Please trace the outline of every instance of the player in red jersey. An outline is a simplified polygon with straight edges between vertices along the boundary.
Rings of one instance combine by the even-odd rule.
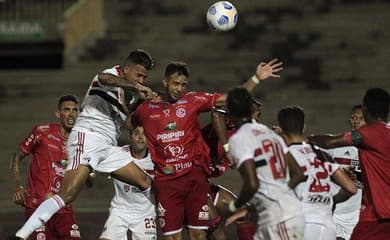
[[[374,88],[366,91],[363,101],[363,115],[367,124],[355,130],[339,135],[322,135],[312,136],[309,138],[310,142],[324,148],[329,148],[353,145],[359,149],[360,164],[362,173],[363,193],[362,207],[358,223],[355,228],[351,237],[352,240],[374,239],[379,240],[389,239],[390,233],[390,133],[390,126],[386,124],[389,111],[389,94],[385,90],[378,88]]]
[[[209,190],[209,184],[203,168],[203,162],[209,158],[209,150],[202,137],[198,120],[199,114],[203,112],[211,111],[213,107],[226,101],[226,95],[214,94],[199,92],[187,92],[187,88],[189,72],[187,64],[180,62],[172,62],[167,66],[163,83],[167,92],[161,95],[161,102],[144,102],[134,112],[132,118],[133,122],[128,126],[143,125],[152,158],[155,164],[156,174],[154,184],[157,203],[159,223],[163,234],[167,239],[182,239],[182,228],[185,224],[189,229],[190,239],[205,239],[208,226],[209,215],[207,203],[207,194]],[[256,74],[244,84],[249,90],[253,89],[260,80],[264,80],[270,77],[279,77],[275,74],[281,70],[281,64],[275,59],[268,63],[261,63],[257,68]]]
[[[59,123],[52,123],[37,125],[20,145],[18,150],[15,153],[11,162],[11,169],[15,190],[12,197],[15,203],[25,208],[25,217],[28,219],[41,202],[59,192],[60,184],[64,175],[67,162],[66,149],[66,142],[69,134],[74,124],[79,112],[79,102],[77,97],[73,95],[65,95],[59,98],[56,115],[59,119]],[[78,224],[73,213],[72,205],[66,205],[43,226],[35,230],[31,236],[31,239],[80,239],[80,233],[78,228]],[[32,153],[32,159],[29,172],[27,188],[25,189],[21,183],[20,168],[19,164],[21,160]]]

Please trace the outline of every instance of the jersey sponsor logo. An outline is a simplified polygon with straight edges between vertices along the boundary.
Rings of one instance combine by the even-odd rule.
[[[58,176],[59,176],[63,177],[65,172],[65,170],[64,166],[61,165],[60,162],[52,162],[52,168],[56,174]],[[62,159],[61,161],[63,161]]]
[[[188,102],[186,99],[180,99],[182,100],[179,100],[175,103],[178,104],[184,104]]]
[[[180,118],[182,118],[186,116],[186,110],[183,108],[178,108],[176,111],[176,116]]]
[[[51,134],[48,134],[48,138],[51,139],[52,139],[59,142],[61,141],[61,139]]]
[[[151,119],[156,119],[161,118],[161,115],[159,114],[153,114],[148,117]]]
[[[73,237],[80,237],[80,233],[79,228],[77,224],[74,224],[71,226],[72,230],[70,230],[70,236]]]
[[[36,237],[37,240],[46,240],[46,234],[41,232],[42,233],[38,233]]]
[[[329,196],[325,196],[318,194],[312,194],[314,195],[309,195],[307,198],[309,202],[314,203],[321,203],[327,205],[329,205],[331,202],[331,200]]]
[[[49,125],[42,125],[38,127],[39,130],[44,131],[48,130],[50,127]]]
[[[199,211],[198,219],[201,220],[209,220],[209,212]]]
[[[170,115],[170,109],[164,109],[163,112],[165,117],[169,117]]]
[[[167,156],[174,156],[172,157],[180,156],[184,151],[184,147],[182,145],[171,144],[167,145],[164,149],[164,155]]]
[[[178,140],[185,135],[185,131],[181,131],[183,130],[179,131],[176,131],[167,133],[157,134],[157,140],[161,140],[163,142],[167,142],[176,141]]]
[[[204,101],[208,98],[201,96],[195,96],[194,98],[197,100]],[[205,93],[205,95],[206,95],[206,94]]]
[[[152,109],[156,109],[160,108],[160,105],[149,103],[149,104],[148,108]]]
[[[164,130],[168,131],[175,130],[177,126],[176,122],[174,121],[170,122],[168,122],[168,123],[164,128]]]

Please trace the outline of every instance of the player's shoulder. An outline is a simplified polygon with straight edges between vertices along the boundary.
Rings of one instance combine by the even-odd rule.
[[[57,123],[42,123],[44,124],[39,124],[34,127],[34,131],[38,133],[47,133],[60,130],[59,129],[59,124]]]
[[[111,74],[117,76],[121,75],[120,74],[121,69],[119,65],[117,65],[110,68],[106,69],[105,69],[101,72]]]
[[[206,99],[215,95],[214,93],[203,92],[199,92],[191,91],[192,92],[188,92],[183,95],[182,99],[190,99],[194,101],[199,101],[206,100]]]

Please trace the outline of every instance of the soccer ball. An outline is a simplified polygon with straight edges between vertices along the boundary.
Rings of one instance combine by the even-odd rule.
[[[214,30],[221,31],[228,31],[235,27],[237,23],[238,18],[238,14],[236,8],[230,2],[226,1],[219,1],[210,6],[210,7],[207,12],[207,16],[206,17],[208,25]]]

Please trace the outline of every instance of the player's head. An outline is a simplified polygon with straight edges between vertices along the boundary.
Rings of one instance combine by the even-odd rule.
[[[129,136],[131,148],[133,152],[137,154],[140,153],[141,153],[147,149],[147,143],[146,138],[144,134],[144,130],[142,126],[137,126],[137,127],[133,129],[129,132]]]
[[[163,81],[164,86],[170,98],[175,101],[179,99],[186,93],[187,89],[189,73],[189,68],[187,64],[183,62],[172,62],[167,65],[165,72],[165,77]]]
[[[252,108],[253,106],[252,114],[252,118],[256,120],[254,121],[260,122],[261,113],[262,107],[262,103],[257,99],[253,99],[253,101]]]
[[[244,88],[240,87],[237,87],[232,89],[228,92],[227,101],[227,106],[230,116],[236,121],[240,119],[250,119],[252,118],[253,106],[253,99],[250,93]]]
[[[125,75],[126,79],[139,82],[139,83],[143,83],[145,79],[146,79],[148,75],[148,71],[152,69],[153,65],[153,59],[145,50],[139,49],[136,50],[131,52],[125,60],[122,66],[122,70]]]
[[[298,135],[302,137],[305,124],[305,116],[304,112],[302,108],[298,106],[295,106],[291,107],[287,107],[280,110],[278,114],[278,123],[283,133],[287,135]]]
[[[367,90],[363,99],[363,115],[366,122],[369,122],[369,120],[380,120],[387,121],[387,117],[389,112],[389,97],[390,99],[388,92],[383,89],[379,88],[372,88]]]
[[[56,115],[59,120],[61,125],[66,131],[70,131],[71,129],[74,125],[79,113],[79,101],[78,97],[72,94],[65,94],[67,95],[62,95],[58,100],[58,110],[56,111]]]
[[[354,106],[353,107],[351,111],[351,116],[349,120],[349,125],[350,123],[351,130],[354,130],[366,124],[364,119],[362,110],[362,106],[363,105],[359,104]]]

